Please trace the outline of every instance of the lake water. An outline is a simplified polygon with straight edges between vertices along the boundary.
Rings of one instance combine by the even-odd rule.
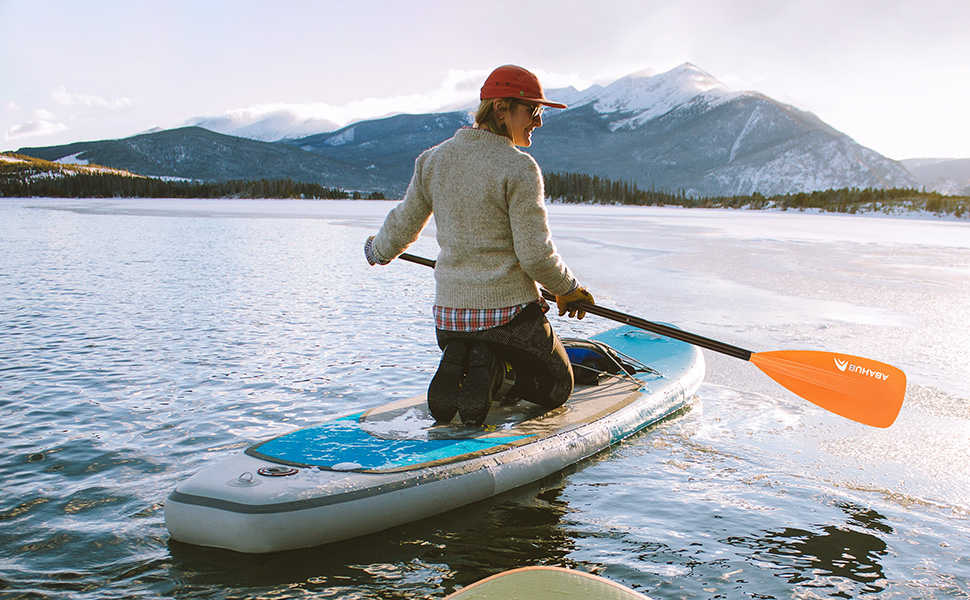
[[[561,565],[597,573],[656,598],[969,598],[970,581],[970,223],[861,216],[611,207],[550,207],[552,231],[567,262],[601,304],[753,350],[817,349],[865,356],[900,366],[909,376],[907,399],[896,425],[880,430],[846,421],[784,391],[748,363],[707,352],[708,374],[691,410],[545,481],[437,517],[341,544],[269,555],[250,556],[170,542],[162,519],[165,496],[186,476],[261,439],[424,391],[439,359],[430,318],[434,279],[429,269],[400,261],[370,268],[362,256],[362,241],[378,228],[392,202],[56,200],[0,200],[0,598],[438,598],[493,573],[524,565]],[[581,322],[550,317],[560,334],[582,337],[614,325],[591,315]],[[435,240],[427,234],[410,251],[434,258]]]

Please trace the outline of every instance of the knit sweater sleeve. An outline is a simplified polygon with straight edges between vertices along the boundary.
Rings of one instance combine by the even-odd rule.
[[[519,171],[508,181],[507,190],[509,205],[509,216],[515,253],[523,270],[527,275],[554,294],[563,295],[573,290],[579,283],[561,258],[553,241],[548,223],[548,217],[544,203],[544,190],[540,169],[532,157],[523,153]]]
[[[388,261],[398,256],[409,246],[416,241],[430,219],[432,212],[432,204],[423,183],[422,169],[429,152],[424,152],[416,161],[414,173],[403,200],[389,212],[379,232],[374,238],[372,245],[378,255]]]

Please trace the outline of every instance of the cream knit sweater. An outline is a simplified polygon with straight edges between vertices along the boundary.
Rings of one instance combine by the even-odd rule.
[[[466,128],[458,131],[454,137],[426,151],[417,158],[413,177],[403,201],[390,212],[373,242],[373,249],[384,260],[396,257],[415,241],[433,213],[440,250],[435,270],[436,286],[435,304],[444,307],[482,309],[507,307],[531,302],[539,297],[536,281],[555,295],[567,294],[579,284],[559,255],[549,232],[540,169],[532,157],[514,147],[508,138],[483,130]]]

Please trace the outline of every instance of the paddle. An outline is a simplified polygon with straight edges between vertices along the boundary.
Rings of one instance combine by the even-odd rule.
[[[870,359],[850,355],[820,351],[788,351],[754,352],[666,325],[649,321],[597,305],[584,302],[576,302],[569,305],[586,312],[753,363],[763,372],[788,390],[826,410],[855,421],[875,427],[889,427],[895,420],[900,410],[906,391],[906,377],[903,371],[891,365]],[[434,260],[403,253],[398,258],[434,268]],[[555,302],[555,295],[541,288],[542,297]]]

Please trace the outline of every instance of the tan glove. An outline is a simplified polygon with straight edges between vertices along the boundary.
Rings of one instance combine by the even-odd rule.
[[[373,246],[375,236],[371,236],[366,239],[364,250],[366,259],[371,266],[380,264],[381,265],[387,265],[390,261],[383,258],[376,250]]]
[[[594,298],[586,289],[580,286],[575,289],[570,293],[556,297],[556,301],[559,311],[559,315],[562,316],[568,312],[568,317],[582,319],[586,314],[586,312],[577,308],[568,306],[573,302],[582,301],[591,304],[595,304]]]

